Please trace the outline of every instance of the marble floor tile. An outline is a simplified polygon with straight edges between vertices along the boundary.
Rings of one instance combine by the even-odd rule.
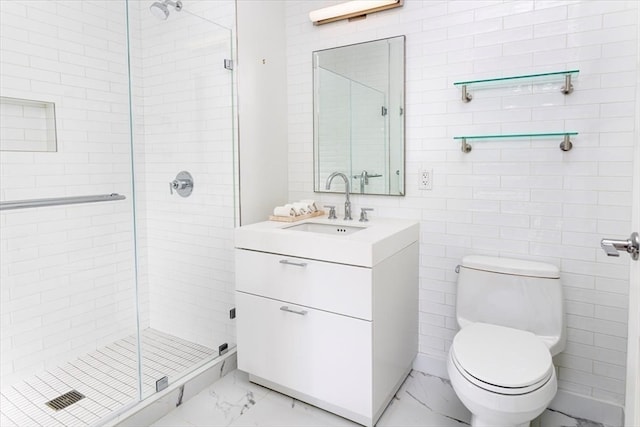
[[[464,427],[470,425],[454,418],[430,410],[427,405],[412,398],[404,398],[396,396],[390,403],[377,423],[377,427],[406,427],[429,426],[452,427]]]
[[[244,415],[233,422],[230,426],[237,427],[260,426],[270,427],[359,427],[359,425],[346,419],[313,406],[276,392],[270,392],[266,397],[253,408]]]
[[[543,414],[531,423],[531,427],[561,426],[564,427],[608,427],[600,423],[581,418],[575,418],[557,411],[551,410],[546,410]]]
[[[448,424],[443,421],[438,424],[416,424],[419,425],[450,425],[454,426],[470,424],[471,414],[456,396],[449,380],[417,371],[411,371],[404,383],[397,392],[395,397],[396,401],[402,402],[401,408],[405,411],[410,407],[409,402],[416,402],[422,409],[420,412],[421,419],[433,414],[443,417],[449,420]]]
[[[152,425],[152,427],[215,427],[222,426],[241,427],[250,426],[273,427],[358,427],[356,423],[313,406],[250,382],[246,373],[235,370],[224,377]],[[464,407],[455,394],[448,380],[416,371],[412,371],[394,397],[377,423],[377,427],[412,427],[416,426],[459,427],[468,426],[471,418],[469,411]],[[553,410],[548,410],[531,423],[531,427],[608,427],[601,424],[579,418],[574,418]]]
[[[183,424],[176,423],[176,420],[182,420],[186,426],[230,426],[233,421],[247,413],[254,405],[273,391],[249,382],[248,375],[238,370],[234,370],[180,406],[157,422],[152,425],[158,427],[178,426]]]

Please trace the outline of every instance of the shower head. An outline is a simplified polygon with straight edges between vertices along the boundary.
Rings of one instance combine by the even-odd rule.
[[[182,8],[182,2],[179,0],[175,1],[169,0],[164,0],[161,2],[154,2],[149,8],[152,14],[158,18],[164,20],[168,18],[170,12],[167,5],[174,7],[175,11],[180,11]]]

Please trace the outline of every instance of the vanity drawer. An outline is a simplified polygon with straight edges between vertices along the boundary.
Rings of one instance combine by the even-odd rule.
[[[372,406],[372,322],[339,315],[240,292],[236,292],[238,365],[239,369],[277,384],[339,407],[346,408],[365,417],[371,418]]]
[[[236,290],[332,312],[368,320],[372,320],[372,272],[370,268],[353,266],[268,253],[240,249],[236,249]]]

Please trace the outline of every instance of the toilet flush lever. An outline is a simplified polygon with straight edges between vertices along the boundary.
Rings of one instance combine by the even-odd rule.
[[[640,237],[637,232],[633,232],[628,240],[603,239],[601,241],[601,246],[608,256],[619,257],[619,251],[624,251],[630,254],[631,258],[638,261],[640,253]]]

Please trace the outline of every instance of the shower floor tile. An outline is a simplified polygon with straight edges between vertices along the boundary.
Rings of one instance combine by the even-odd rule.
[[[138,399],[138,380],[137,341],[136,336],[129,336],[65,364],[38,374],[2,391],[0,397],[0,405],[1,411],[0,426],[5,427],[45,426],[49,427],[82,426],[95,424],[111,412]],[[141,335],[142,347],[143,397],[155,392],[156,380],[168,375],[170,383],[172,378],[211,359],[217,355],[217,351],[152,329],[145,329]],[[86,397],[62,410],[56,411],[46,406],[46,402],[75,389]]]

